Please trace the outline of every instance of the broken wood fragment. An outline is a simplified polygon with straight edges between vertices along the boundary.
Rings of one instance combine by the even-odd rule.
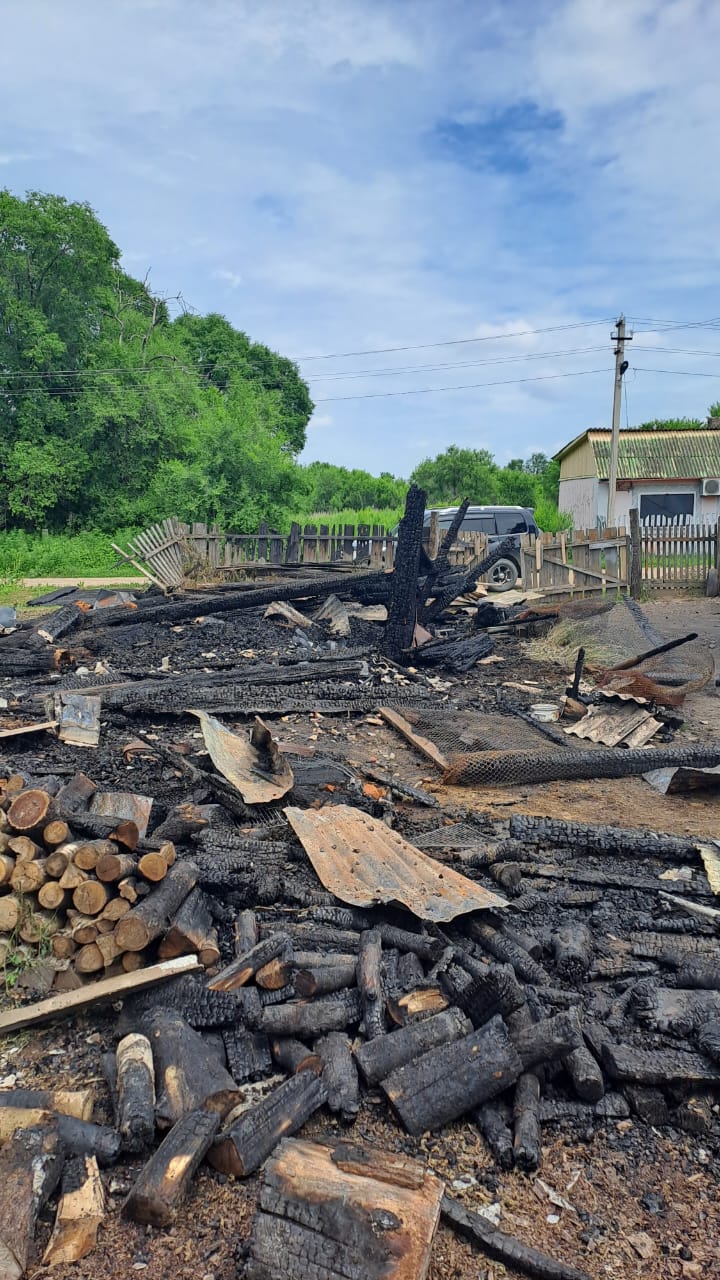
[[[148,1038],[142,1034],[132,1033],[123,1038],[117,1045],[115,1071],[116,1121],[125,1151],[135,1153],[150,1145],[153,1139],[155,1127],[155,1079],[152,1048]]]
[[[24,1274],[30,1260],[36,1224],[39,1212],[59,1182],[64,1158],[64,1148],[56,1127],[51,1125],[20,1130],[0,1149],[0,1266],[1,1280],[19,1280]]]
[[[66,1115],[82,1120],[91,1120],[95,1098],[94,1090],[90,1088],[75,1091],[62,1089],[54,1090],[14,1088],[2,1088],[0,1092],[0,1108],[35,1108]]]
[[[43,1257],[43,1265],[52,1266],[76,1262],[87,1256],[94,1248],[97,1242],[97,1233],[105,1218],[105,1196],[97,1161],[95,1156],[71,1156],[67,1161],[63,1171],[61,1193],[53,1232]]]
[[[427,738],[415,732],[409,722],[398,712],[386,706],[378,708],[380,716],[404,738],[417,751],[440,769],[445,770],[448,766],[448,760],[438,747]]]

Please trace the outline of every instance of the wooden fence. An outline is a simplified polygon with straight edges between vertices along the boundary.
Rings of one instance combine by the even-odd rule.
[[[629,540],[625,527],[608,529],[601,534],[596,529],[567,531],[523,536],[521,540],[521,573],[524,590],[540,590],[548,594],[581,594],[627,590],[629,585]]]
[[[136,535],[129,543],[132,554],[148,565],[155,580],[167,586],[179,585],[185,578],[216,578],[250,569],[254,571],[292,569],[299,566],[318,565],[340,569],[344,566],[391,569],[394,564],[395,542],[381,526],[359,525],[292,525],[289,535],[278,534],[262,524],[256,534],[226,534],[216,526],[209,527],[199,522],[189,525],[174,519],[167,519]]]
[[[717,566],[720,553],[717,525],[641,524],[631,511],[631,529],[575,530],[521,537],[520,566],[523,589],[570,595],[629,590],[637,596],[644,589],[704,589],[710,569]],[[396,544],[391,534],[379,525],[292,525],[289,535],[280,535],[262,524],[256,534],[227,534],[198,522],[189,526],[170,518],[137,535],[130,543],[131,553],[150,568],[149,576],[167,586],[179,585],[184,579],[216,580],[243,572],[282,572],[312,565],[340,571],[353,568],[392,569]],[[449,557],[451,565],[462,566],[486,555],[489,541],[484,533],[461,533]]]
[[[640,526],[639,535],[643,585],[651,589],[671,589],[699,587],[704,589],[710,570],[718,565],[718,525],[672,524],[663,525],[644,523]]]

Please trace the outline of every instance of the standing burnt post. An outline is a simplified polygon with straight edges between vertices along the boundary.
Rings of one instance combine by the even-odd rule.
[[[412,645],[417,613],[418,576],[420,564],[426,493],[413,484],[408,491],[404,516],[400,523],[398,543],[392,579],[391,596],[382,648],[384,655],[396,661],[403,661]]]

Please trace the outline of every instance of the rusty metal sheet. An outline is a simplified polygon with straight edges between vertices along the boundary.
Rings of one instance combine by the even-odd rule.
[[[291,789],[294,783],[294,775],[287,758],[281,754],[268,728],[259,717],[255,718],[250,738],[241,737],[230,730],[220,721],[202,710],[193,710],[189,713],[198,717],[207,749],[215,766],[232,785],[236,787],[247,804],[266,803],[279,799]]]
[[[616,746],[622,743],[628,746],[643,746],[662,726],[662,722],[656,719],[643,707],[634,704],[617,706],[607,708],[591,707],[583,718],[565,729],[566,734],[610,746]]]
[[[289,807],[284,811],[323,885],[342,901],[358,906],[371,906],[383,903],[401,903],[420,918],[436,922],[447,922],[464,913],[507,905],[505,900],[424,854],[383,823],[350,806],[330,805],[316,811]]]

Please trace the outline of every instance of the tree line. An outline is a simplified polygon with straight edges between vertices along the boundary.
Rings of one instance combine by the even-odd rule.
[[[195,315],[177,299],[162,298],[122,268],[120,251],[90,206],[34,191],[24,199],[0,190],[0,528],[63,531],[139,526],[170,515],[217,524],[228,530],[253,531],[262,519],[281,530],[300,514],[369,509],[400,510],[410,479],[425,487],[431,505],[450,505],[469,495],[473,503],[513,503],[537,508],[540,525],[551,529],[557,521],[558,468],[540,453],[499,466],[488,451],[453,447],[417,466],[409,479],[321,462],[299,464],[314,403],[295,363],[253,340],[218,314]]]

